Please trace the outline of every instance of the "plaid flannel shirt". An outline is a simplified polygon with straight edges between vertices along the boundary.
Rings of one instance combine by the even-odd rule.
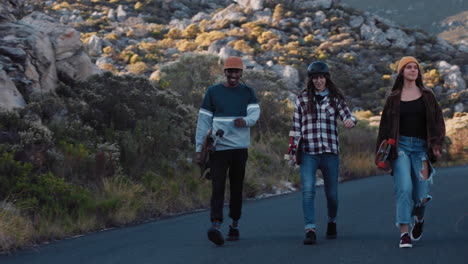
[[[320,104],[314,99],[313,99],[316,106],[316,113],[312,114],[306,112],[308,101],[306,90],[296,97],[293,120],[294,125],[293,130],[296,134],[295,141],[295,145],[300,135],[303,137],[304,152],[310,154],[317,154],[330,153],[339,154],[339,144],[337,126],[337,115],[343,121],[350,119],[356,124],[357,119],[352,114],[345,101],[335,99],[336,105],[336,110],[330,104],[330,99],[329,94],[325,96]]]

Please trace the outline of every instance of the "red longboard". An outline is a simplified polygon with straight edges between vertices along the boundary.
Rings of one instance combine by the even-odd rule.
[[[389,171],[391,168],[390,163],[388,159],[389,154],[392,147],[395,147],[395,143],[396,143],[395,139],[391,138],[382,141],[376,154],[375,163],[377,167],[385,171]]]
[[[302,145],[303,139],[302,141],[302,136],[299,137],[297,142],[298,143],[294,144],[294,140],[296,135],[296,132],[292,131],[290,131],[289,136],[290,137],[289,141],[288,150],[284,157],[285,160],[292,160],[292,156],[294,155],[296,159],[296,165],[300,165],[302,161]]]

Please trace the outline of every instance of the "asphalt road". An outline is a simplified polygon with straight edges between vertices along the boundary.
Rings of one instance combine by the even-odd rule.
[[[229,242],[219,248],[207,240],[206,235],[209,215],[208,211],[199,212],[120,229],[109,230],[57,242],[0,256],[0,264],[66,263],[70,264],[107,263],[149,263],[153,264],[166,263],[257,263],[374,263],[407,263],[416,264],[447,263],[454,264],[468,262],[468,172],[468,166],[438,169],[432,189],[433,200],[427,210],[425,229],[422,239],[410,249],[398,249],[399,232],[394,223],[393,180],[388,174],[339,184],[340,206],[338,224],[338,240],[326,240],[324,235],[326,226],[326,209],[323,188],[318,188],[317,195],[318,241],[316,245],[306,246],[302,244],[303,234],[303,225],[301,205],[301,196],[299,192],[256,201],[246,201],[244,208],[244,215],[241,222],[241,241]],[[227,223],[222,227],[227,232]]]

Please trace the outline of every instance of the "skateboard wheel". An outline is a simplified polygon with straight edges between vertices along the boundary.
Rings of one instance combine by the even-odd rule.
[[[387,166],[385,162],[381,161],[379,162],[378,163],[378,167],[385,169]]]
[[[395,145],[396,142],[395,139],[391,138],[389,138],[387,142],[389,143],[387,144],[394,145]]]

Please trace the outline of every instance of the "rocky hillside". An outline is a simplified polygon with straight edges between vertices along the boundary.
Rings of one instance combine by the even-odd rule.
[[[334,77],[350,99],[352,106],[377,112],[381,109],[383,96],[391,85],[396,62],[403,55],[413,55],[419,59],[424,67],[426,84],[438,94],[447,114],[466,111],[468,105],[466,87],[468,76],[468,48],[464,43],[454,46],[424,31],[404,28],[384,18],[343,6],[337,0],[293,1],[257,0],[195,0],[169,1],[69,0],[65,1],[29,1],[27,7],[44,13],[34,12],[19,20],[12,18],[13,9],[0,26],[0,36],[2,43],[0,58],[4,66],[0,73],[8,87],[9,103],[3,103],[6,107],[21,106],[30,94],[41,89],[52,90],[56,87],[57,80],[68,82],[85,77],[94,72],[77,39],[77,31],[81,32],[81,39],[88,55],[99,68],[119,74],[134,74],[146,76],[155,81],[160,80],[165,65],[178,59],[181,54],[189,52],[214,54],[222,58],[232,55],[242,56],[248,68],[257,71],[271,71],[286,82],[293,93],[302,88],[307,64],[314,60],[327,60],[332,67]],[[46,43],[34,43],[33,39],[42,40],[47,38]],[[21,4],[22,0],[0,1]],[[47,52],[38,56],[39,47]],[[31,60],[33,56],[44,60]],[[26,50],[33,46],[37,50]]]
[[[453,43],[468,46],[468,10],[467,10],[455,15],[447,18],[443,20],[441,24],[443,31],[438,35],[451,43]]]
[[[365,10],[376,14],[412,28],[419,28],[435,34],[439,33],[445,29],[441,26],[442,22],[447,18],[463,11],[468,10],[468,2],[464,0],[445,0],[442,9],[440,0],[414,0],[410,2],[405,0],[395,0],[391,1],[385,0],[342,0],[342,3],[358,9]]]

